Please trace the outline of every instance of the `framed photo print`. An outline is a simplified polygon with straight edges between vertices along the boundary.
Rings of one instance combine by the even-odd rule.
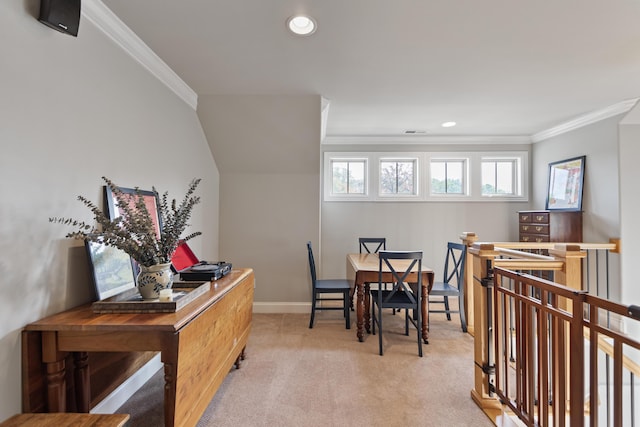
[[[162,229],[162,225],[161,218],[159,214],[159,201],[158,194],[153,191],[130,188],[118,187],[118,189],[127,197],[130,206],[135,207],[138,194],[143,198],[145,206],[151,216],[152,221],[155,225],[157,238],[160,238],[160,233]],[[107,214],[112,220],[120,216],[121,214],[116,196],[108,186],[104,186],[105,192],[105,204],[107,208]]]
[[[101,300],[123,292],[136,287],[134,271],[132,261],[129,255],[119,249],[97,242],[85,241],[85,245],[91,268],[97,299]]]
[[[581,156],[560,161],[550,163],[548,174],[548,188],[546,206],[547,210],[582,211],[582,201],[584,178],[586,156]]]

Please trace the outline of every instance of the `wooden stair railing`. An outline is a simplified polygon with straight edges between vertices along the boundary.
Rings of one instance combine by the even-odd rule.
[[[619,241],[613,239],[609,244],[598,244],[582,243],[576,244],[504,242],[496,243],[479,243],[475,233],[465,233],[459,237],[467,246],[467,270],[465,287],[468,313],[469,333],[474,335],[474,357],[475,363],[474,388],[471,392],[471,398],[494,420],[505,410],[496,398],[494,378],[494,361],[493,337],[489,336],[488,331],[492,330],[495,319],[492,284],[494,268],[498,267],[509,270],[525,270],[553,271],[554,281],[558,284],[565,285],[574,291],[582,290],[583,261],[587,250],[602,250],[619,252]],[[571,299],[562,298],[558,309],[571,313],[574,309]],[[543,250],[550,255],[521,252],[526,249]],[[630,364],[629,360],[624,360],[625,367]]]

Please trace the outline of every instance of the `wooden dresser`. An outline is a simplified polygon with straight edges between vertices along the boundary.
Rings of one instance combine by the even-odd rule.
[[[536,210],[518,211],[519,221],[519,242],[532,242],[536,243],[545,242],[582,242],[582,211],[558,211]]]

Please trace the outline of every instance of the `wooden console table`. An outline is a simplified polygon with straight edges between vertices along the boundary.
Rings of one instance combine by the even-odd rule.
[[[68,354],[73,353],[73,380],[77,392],[75,406],[79,412],[89,412],[90,406],[88,352],[124,352],[159,351],[164,365],[165,386],[164,390],[164,417],[166,426],[195,426],[230,369],[244,357],[244,351],[250,333],[254,287],[254,274],[252,269],[234,269],[226,276],[211,283],[211,289],[175,313],[115,314],[96,314],[88,304],[43,319],[26,326],[23,332],[23,342],[27,341],[25,335],[40,334],[42,345],[42,362],[46,370],[46,400],[48,412],[65,412],[68,407],[66,400],[67,388],[65,367]],[[32,366],[26,366],[33,358],[26,354],[23,346],[23,374],[37,370]],[[23,396],[29,395],[30,377],[23,375]]]

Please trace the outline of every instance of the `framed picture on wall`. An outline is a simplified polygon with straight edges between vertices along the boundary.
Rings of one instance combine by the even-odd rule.
[[[586,155],[555,162],[549,163],[548,180],[548,189],[546,203],[546,210],[582,211],[582,202]]]

